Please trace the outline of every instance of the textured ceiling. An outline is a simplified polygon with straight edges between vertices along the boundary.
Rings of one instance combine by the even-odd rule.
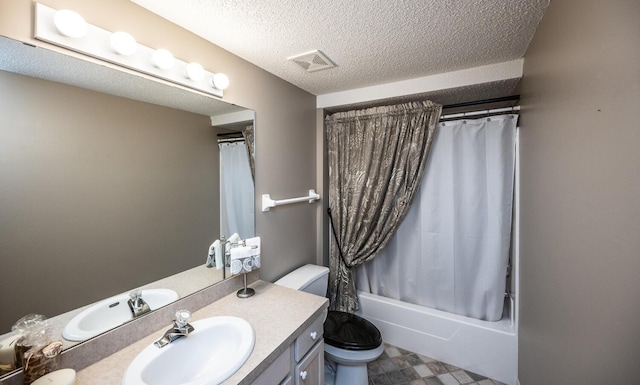
[[[550,0],[362,0],[356,1],[334,0],[317,1],[309,0],[280,0],[276,1],[248,0],[132,0],[132,1],[309,92],[318,95],[421,77],[518,59],[523,57]],[[308,73],[287,58],[318,49],[328,56],[337,66],[331,69]]]

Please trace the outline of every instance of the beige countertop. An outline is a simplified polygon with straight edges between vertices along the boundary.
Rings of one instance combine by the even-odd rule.
[[[328,304],[328,299],[260,281],[251,285],[257,292],[252,298],[239,299],[234,292],[192,314],[192,321],[215,316],[236,316],[244,319],[250,323],[254,330],[256,338],[255,345],[250,357],[238,371],[223,383],[224,385],[241,384],[249,384],[294,341],[294,337],[311,324],[324,310]],[[167,320],[167,326],[78,372],[75,385],[113,385],[121,383],[126,368],[139,352],[162,336],[171,325],[171,320]]]

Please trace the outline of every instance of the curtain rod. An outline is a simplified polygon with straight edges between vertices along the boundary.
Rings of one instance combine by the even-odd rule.
[[[478,105],[493,103],[508,101],[519,100],[521,95],[513,95],[511,96],[501,97],[497,98],[487,99],[476,101],[458,103],[454,104],[445,105],[441,108],[446,109],[464,107]]]
[[[503,113],[519,111],[521,106],[517,105],[517,106],[493,109],[475,111],[442,115],[440,118],[440,120],[452,119],[464,117],[481,115],[498,114],[503,114]]]
[[[242,138],[230,138],[228,139],[218,139],[218,143],[229,143],[242,142],[246,141]]]
[[[232,131],[234,132],[220,133],[216,135],[219,137],[228,137],[233,136],[242,137],[242,132],[238,131]]]

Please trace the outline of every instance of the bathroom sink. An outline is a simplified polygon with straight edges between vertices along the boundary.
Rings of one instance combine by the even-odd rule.
[[[77,315],[67,324],[63,330],[63,336],[66,340],[73,341],[82,341],[95,336],[111,329],[133,319],[133,316],[128,304],[129,296],[128,292],[98,302],[90,306]],[[166,305],[178,299],[178,295],[175,291],[168,289],[150,289],[148,290],[142,290],[142,298],[149,306],[152,311]]]
[[[240,318],[227,316],[218,316],[197,321],[190,324],[195,328],[189,335],[176,340],[161,348],[151,344],[136,356],[127,369],[121,385],[210,385],[219,384],[237,371],[249,357],[253,349],[255,337],[252,327],[248,322]]]

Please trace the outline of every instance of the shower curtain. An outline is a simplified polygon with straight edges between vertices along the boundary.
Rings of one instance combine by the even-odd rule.
[[[219,143],[220,155],[220,190],[221,234],[227,237],[237,232],[241,239],[245,239],[255,236],[254,231],[254,185],[248,158],[246,145],[244,141]]]
[[[516,115],[503,115],[483,119],[447,122],[439,124],[420,189],[404,221],[393,238],[377,257],[359,268],[357,277],[358,289],[382,296],[479,319],[494,321],[502,319],[507,267],[510,249],[513,191],[515,164]]]
[[[336,113],[326,117],[327,152],[329,175],[329,217],[335,242],[330,247],[328,292],[331,310],[353,312],[359,309],[355,279],[356,267],[374,257],[389,241],[406,215],[420,185],[442,107],[430,101],[422,101]]]

